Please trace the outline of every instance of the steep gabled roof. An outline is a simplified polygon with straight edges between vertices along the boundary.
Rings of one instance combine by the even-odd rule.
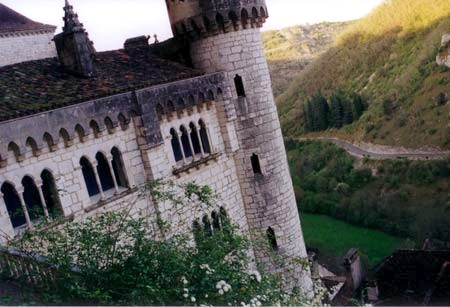
[[[1,3],[0,4],[0,33],[11,32],[29,31],[44,30],[53,30],[57,28],[54,26],[48,25],[33,21],[8,7]]]

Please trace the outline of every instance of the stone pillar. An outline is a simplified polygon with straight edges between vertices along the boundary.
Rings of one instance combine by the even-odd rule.
[[[4,195],[0,191],[0,230],[1,228],[0,237],[0,244],[5,243],[15,237],[14,229],[11,222],[4,200]]]
[[[18,196],[21,204],[21,206],[23,211],[27,226],[31,229],[33,228],[33,226],[27,209],[25,201],[23,196],[24,190],[23,186],[17,189]]]
[[[41,180],[38,180],[35,182],[38,190],[39,195],[46,218],[49,219],[49,214],[46,202],[45,203],[45,199],[42,188],[43,188],[43,184]]]
[[[112,163],[113,162],[113,158],[112,155],[108,155],[107,157],[108,165],[110,170],[114,185],[115,190],[115,194],[119,194],[119,189],[117,181],[117,177],[116,179],[115,174]]]
[[[190,148],[192,155],[192,159],[194,162],[195,158],[195,153],[192,142],[191,137],[191,132],[192,132],[190,128],[188,129],[186,129],[187,136],[188,138]]]
[[[200,144],[201,153],[201,157],[204,158],[205,156],[205,154],[202,141],[201,142],[201,137],[199,132],[199,128],[198,128],[197,124],[194,124],[195,128],[195,130],[198,140]]]
[[[99,163],[95,162],[91,165],[93,165],[93,169],[95,177],[96,182],[100,192],[101,198],[101,200],[104,200],[106,198],[102,187],[100,178],[98,172],[97,168],[98,164]]]
[[[187,164],[186,155],[185,157],[184,149],[183,145],[180,139],[180,135],[179,135],[178,131],[175,131],[177,139],[177,141],[180,147],[183,160],[183,163],[186,164]]]

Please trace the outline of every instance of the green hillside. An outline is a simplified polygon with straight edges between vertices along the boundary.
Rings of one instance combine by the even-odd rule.
[[[285,136],[296,137],[304,133],[304,121],[303,106],[307,99],[319,92],[327,98],[339,91],[350,95],[357,93],[365,97],[369,104],[368,109],[359,120],[343,128],[325,131],[319,134],[337,136],[350,140],[362,140],[382,144],[413,147],[429,145],[450,149],[450,105],[447,98],[450,93],[450,69],[438,66],[435,61],[440,49],[441,37],[450,31],[450,0],[388,0],[366,17],[353,23],[339,38],[335,45],[322,55],[291,81],[288,88],[277,99]]]
[[[275,30],[263,32],[264,47],[266,52],[273,83],[274,94],[276,96],[283,92],[287,87],[290,81],[302,71],[308,65],[320,55],[331,47],[337,38],[350,23],[348,22],[323,22],[323,23],[308,25],[300,25],[279,30]]]

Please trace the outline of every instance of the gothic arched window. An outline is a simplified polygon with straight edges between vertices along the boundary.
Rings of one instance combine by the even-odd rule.
[[[103,192],[114,188],[114,183],[108,161],[104,154],[100,152],[98,152],[96,156],[97,164],[97,170],[100,181],[102,188]]]
[[[118,186],[123,187],[128,187],[128,182],[125,171],[122,155],[118,148],[115,147],[111,150],[112,158],[113,156],[112,165],[114,173]]]
[[[25,217],[19,196],[16,190],[12,184],[8,183],[4,183],[1,188],[1,191],[3,195],[4,200],[13,228],[16,228],[25,225],[26,221]]]
[[[201,120],[199,121],[200,129],[200,134],[201,142],[203,149],[204,153],[206,153],[210,154],[211,152],[211,146],[209,140],[208,132],[205,124],[203,120]]]
[[[42,184],[42,190],[48,211],[50,216],[54,218],[62,215],[62,210],[59,195],[53,175],[48,170],[44,170],[41,174]]]
[[[171,136],[172,136],[171,140],[172,150],[174,154],[175,161],[177,162],[183,160],[183,157],[179,139],[176,130],[172,128],[170,131]]]
[[[205,235],[210,236],[212,236],[212,226],[210,221],[208,217],[208,216],[205,215],[202,220],[204,227],[204,231]]]
[[[212,219],[212,223],[213,229],[217,231],[217,230],[221,230],[221,227],[220,218],[216,211],[213,211],[211,215]]]
[[[183,148],[184,154],[186,158],[192,157],[193,154],[191,150],[189,138],[189,135],[185,127],[181,125],[180,130],[182,134],[181,137],[181,141]]]
[[[238,97],[245,97],[246,95],[244,86],[242,77],[241,76],[237,74],[234,79],[235,86]]]
[[[22,181],[22,183],[24,190],[23,195],[27,210],[29,214],[31,221],[36,221],[41,217],[45,216],[42,202],[41,201],[40,194],[36,185],[33,179],[29,176],[25,176]]]
[[[100,190],[97,184],[95,176],[95,173],[92,165],[87,158],[83,157],[82,157],[80,161],[80,166],[81,164],[83,176],[85,181],[89,196],[91,197],[100,194]]]

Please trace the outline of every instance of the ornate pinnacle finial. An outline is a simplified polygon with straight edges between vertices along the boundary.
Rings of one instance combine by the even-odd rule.
[[[159,42],[157,34],[153,34],[155,35],[153,36],[155,40],[154,43],[156,44],[160,43]]]
[[[73,10],[73,6],[71,5],[70,4],[68,0],[65,0],[65,5],[64,7],[65,15],[63,18],[64,23],[63,32],[69,32],[84,31],[83,24],[78,20],[78,16]]]

